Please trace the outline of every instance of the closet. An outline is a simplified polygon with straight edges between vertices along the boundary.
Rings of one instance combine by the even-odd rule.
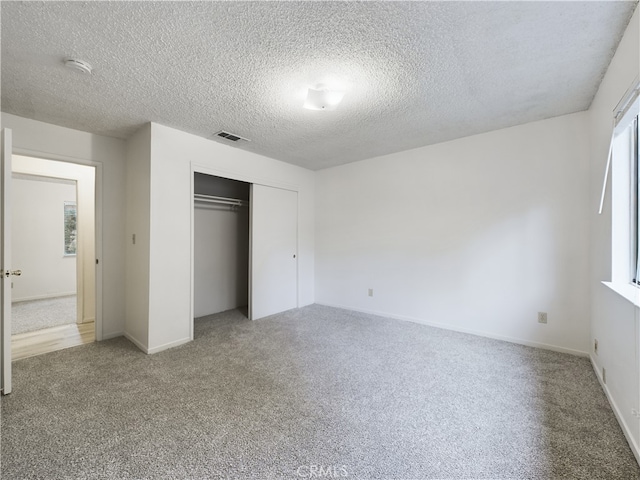
[[[236,308],[244,309],[246,315],[249,298],[249,202],[251,185],[248,183],[196,172],[194,177],[194,317],[196,318]]]

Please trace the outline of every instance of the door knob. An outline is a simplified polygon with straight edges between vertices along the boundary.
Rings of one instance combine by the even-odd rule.
[[[5,270],[5,277],[14,276],[21,276],[22,272],[21,270],[15,270],[11,271],[7,270],[6,272]]]

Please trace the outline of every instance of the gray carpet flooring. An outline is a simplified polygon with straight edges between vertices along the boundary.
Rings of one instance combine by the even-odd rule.
[[[77,297],[73,295],[31,301],[17,302],[12,304],[12,334],[17,334],[35,331],[47,328],[69,324],[76,323],[77,319]]]
[[[1,478],[95,479],[329,478],[390,479],[640,479],[640,471],[587,359],[350,311],[314,305],[255,322],[248,321],[237,310],[197,320],[194,342],[148,357],[122,337],[14,362],[14,393],[2,399]]]

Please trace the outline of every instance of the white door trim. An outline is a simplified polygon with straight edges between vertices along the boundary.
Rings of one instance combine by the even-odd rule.
[[[86,159],[21,148],[13,148],[13,154],[27,156],[47,160],[51,160],[95,167],[95,261],[97,261],[95,275],[95,337],[97,341],[103,340],[103,269],[102,263],[103,255],[103,163]]]
[[[2,347],[0,385],[3,395],[10,394],[12,389],[11,368],[11,278],[9,273],[12,267],[11,262],[11,179],[12,133],[11,129],[2,129],[1,134],[2,162],[1,160],[0,182],[2,189],[2,205],[0,230],[2,250],[0,257],[0,271],[2,290],[2,295],[0,319]]]

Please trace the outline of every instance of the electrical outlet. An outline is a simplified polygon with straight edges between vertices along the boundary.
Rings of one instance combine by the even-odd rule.
[[[373,297],[373,290],[374,289],[370,288],[368,290],[368,295],[369,297]]]
[[[596,339],[594,339],[594,352],[597,356],[598,352],[598,340]]]
[[[547,313],[545,312],[538,312],[538,323],[547,324]]]
[[[606,383],[606,370],[603,366],[602,368],[602,380],[605,385]]]

